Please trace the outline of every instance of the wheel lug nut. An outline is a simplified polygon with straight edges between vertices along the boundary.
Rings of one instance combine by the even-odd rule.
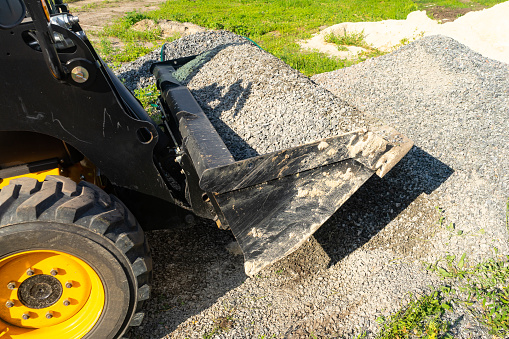
[[[28,320],[30,317],[31,316],[27,313],[25,313],[22,315],[22,319],[24,320]]]
[[[51,319],[53,317],[53,313],[50,311],[48,311],[45,316],[47,320],[48,319]]]
[[[10,290],[14,290],[16,287],[16,283],[12,281],[7,284],[7,288]]]
[[[50,272],[50,273],[52,276],[56,276],[58,274],[58,270],[56,269],[52,269]]]
[[[72,303],[68,300],[70,299],[66,299],[63,301],[63,304],[64,306],[68,306]]]
[[[73,286],[72,282],[69,281],[65,283],[65,287],[68,288],[72,288]]]
[[[12,300],[8,300],[5,304],[6,307],[9,308],[13,307],[14,306],[14,302]]]
[[[34,275],[34,270],[32,268],[28,268],[30,269],[27,269],[26,273],[29,277],[30,276]]]

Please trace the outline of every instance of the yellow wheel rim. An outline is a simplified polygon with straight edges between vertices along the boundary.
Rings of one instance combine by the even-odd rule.
[[[23,252],[0,259],[0,339],[15,338],[81,338],[91,330],[97,322],[103,310],[105,297],[103,285],[98,275],[88,264],[76,257],[62,252],[41,250]]]

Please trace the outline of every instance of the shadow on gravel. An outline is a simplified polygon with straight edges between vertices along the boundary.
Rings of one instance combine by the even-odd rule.
[[[452,175],[453,169],[418,147],[414,146],[406,156],[383,178],[374,175],[313,235],[330,258],[330,266],[336,264],[349,254],[369,241],[397,217],[405,211],[411,218],[418,218],[423,209],[434,210],[433,206],[425,206],[425,208],[418,208],[419,212],[415,212],[415,216],[406,209],[423,194],[429,195]],[[395,238],[388,241],[396,242]],[[401,246],[408,246],[408,244],[401,244]],[[424,224],[419,227],[426,228]]]
[[[231,232],[219,230],[213,222],[199,220],[195,225],[186,227],[177,227],[173,229],[147,232],[146,234],[151,247],[154,273],[151,297],[144,306],[146,316],[141,328],[133,328],[132,338],[160,338],[173,331],[183,322],[213,305],[221,297],[244,282],[247,277],[244,273],[243,260],[242,255],[233,255],[227,250],[227,246],[233,242],[234,238]]]

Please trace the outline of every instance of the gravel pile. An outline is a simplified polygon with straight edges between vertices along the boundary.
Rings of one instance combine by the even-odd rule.
[[[367,126],[371,127],[376,122],[314,83],[307,77],[293,69],[277,58],[254,45],[250,42],[232,33],[222,31],[202,33],[183,38],[166,46],[165,51],[165,60],[206,52],[173,74],[180,82],[188,87],[220,135],[235,159],[240,160],[346,133]],[[119,70],[129,88],[143,87],[154,81],[148,77],[147,71],[156,54],[155,52]]]
[[[323,337],[352,338],[362,333],[372,338],[379,328],[375,318],[396,312],[408,297],[409,292],[418,294],[439,283],[437,275],[424,271],[422,262],[433,262],[447,254],[467,254],[468,262],[473,263],[493,255],[493,248],[497,246],[499,255],[509,254],[505,215],[509,184],[509,65],[482,57],[449,37],[431,36],[412,43],[395,52],[346,69],[315,76],[313,80],[335,94],[337,98],[300,75],[244,41],[224,41],[217,44],[218,48],[190,78],[183,77],[206,110],[234,131],[256,153],[269,151],[272,136],[284,133],[274,125],[259,125],[271,119],[262,116],[249,128],[259,128],[268,138],[254,144],[235,123],[241,121],[245,109],[264,108],[256,111],[278,118],[273,112],[307,112],[315,120],[335,114],[319,108],[343,109],[354,114],[360,114],[354,107],[377,118],[413,139],[416,146],[383,180],[374,176],[364,185],[296,252],[252,278],[246,277],[231,233],[216,230],[213,224],[202,223],[188,230],[176,229],[148,233],[155,259],[155,284],[143,326],[133,332],[136,338],[256,338],[260,337],[295,338]],[[489,338],[488,334],[467,314],[454,313],[451,318],[454,336],[458,338]],[[157,53],[124,67],[123,75],[131,88],[151,82],[143,68],[150,58],[157,58]],[[174,42],[181,56],[196,54],[216,33],[205,33],[185,38],[198,43],[187,48],[185,40]],[[329,134],[332,123],[324,118],[323,125],[311,124],[301,137],[306,139],[317,128]],[[289,107],[292,101],[317,104],[318,114],[310,107]],[[219,37],[233,39],[233,35],[222,32]],[[297,141],[285,139],[282,147]],[[292,80],[278,84],[279,79]],[[137,75],[136,67],[143,67]],[[238,157],[250,156],[242,152]]]
[[[165,45],[163,53],[165,60],[169,60],[196,55],[209,51],[217,47],[234,43],[242,43],[247,41],[244,38],[226,31],[208,31],[187,36]],[[155,83],[155,81],[149,69],[152,63],[161,61],[161,50],[157,49],[146,55],[141,57],[134,61],[123,65],[114,71],[118,77],[123,80],[126,87],[132,90],[143,88]]]
[[[454,223],[465,232],[477,232],[483,229],[495,240],[487,242],[464,237],[453,242],[455,252],[466,251],[479,256],[487,254],[492,246],[501,246],[507,249],[507,231],[505,223],[506,202],[509,196],[509,64],[486,58],[450,38],[442,36],[430,36],[408,45],[391,54],[344,69],[317,75],[311,78],[339,97],[360,109],[381,119],[409,137],[422,152],[412,152],[405,161],[421,181],[424,188],[441,184],[428,175],[443,177],[447,174],[448,166],[454,173],[436,189],[435,193],[448,221]],[[423,157],[433,158],[434,162],[422,162]],[[437,161],[443,163],[437,167]]]

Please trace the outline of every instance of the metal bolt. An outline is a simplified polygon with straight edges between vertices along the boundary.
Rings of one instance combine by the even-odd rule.
[[[35,273],[33,269],[32,268],[28,268],[30,269],[27,269],[26,274],[29,276],[31,276]]]
[[[71,78],[76,82],[81,84],[87,81],[89,77],[89,73],[87,69],[85,67],[81,66],[77,66],[73,68],[71,72]]]
[[[65,283],[65,287],[68,288],[72,288],[73,285],[72,282],[69,281]]]
[[[24,320],[28,320],[30,317],[31,316],[27,313],[25,313],[22,315],[22,319]]]
[[[52,311],[48,311],[45,316],[47,320],[48,319],[50,319],[54,316],[53,315]]]
[[[8,308],[10,308],[14,306],[14,302],[11,300],[7,300],[6,304],[4,305]]]
[[[63,301],[63,304],[64,306],[68,306],[72,303],[68,300],[70,299],[66,299]]]
[[[50,273],[52,276],[56,276],[58,274],[58,270],[56,269],[52,269],[50,272]]]
[[[10,290],[14,290],[16,287],[16,283],[12,281],[7,284],[7,288]]]

